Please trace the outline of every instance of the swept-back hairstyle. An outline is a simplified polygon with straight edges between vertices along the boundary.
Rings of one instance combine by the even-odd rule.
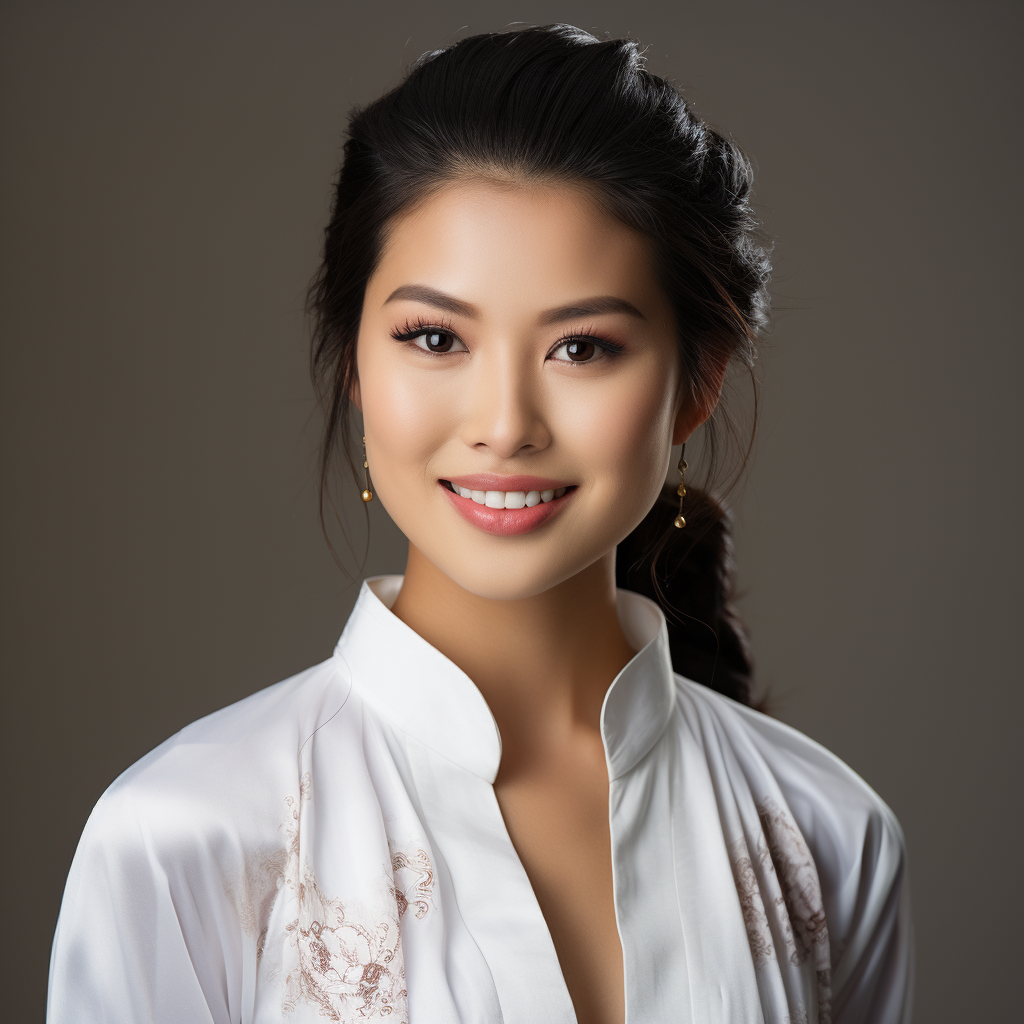
[[[315,325],[310,368],[326,415],[320,463],[321,520],[335,456],[341,450],[352,467],[348,399],[356,370],[355,351],[365,287],[377,265],[391,220],[452,179],[474,174],[560,182],[585,189],[603,208],[650,241],[656,272],[675,310],[684,379],[695,400],[710,408],[717,402],[724,365],[732,358],[751,368],[758,334],[768,323],[770,263],[750,202],[751,167],[736,145],[696,116],[672,85],[647,71],[636,43],[628,39],[601,40],[573,26],[553,25],[472,36],[420,58],[398,86],[351,116],[320,268],[310,288],[309,307]],[[617,550],[618,585],[653,596],[667,612],[675,671],[748,703],[752,669],[741,624],[732,611],[733,573],[726,511],[704,490],[689,486],[683,509],[689,528],[673,528],[678,498],[668,486],[645,519]],[[723,417],[717,412],[705,424],[704,448],[713,473],[719,457]]]

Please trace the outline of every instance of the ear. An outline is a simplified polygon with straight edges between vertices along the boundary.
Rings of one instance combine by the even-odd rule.
[[[362,412],[361,397],[358,379],[354,376],[350,385],[348,395],[349,399],[361,413]]]
[[[674,422],[672,437],[672,445],[677,446],[686,442],[692,434],[707,418],[713,410],[698,403],[696,399],[687,394],[683,397]]]
[[[702,401],[690,392],[689,382],[684,376],[680,381],[680,391],[676,415],[673,427],[672,444],[677,445],[686,442],[695,430],[705,422],[715,409],[720,398],[729,357],[729,353],[711,356],[709,363],[710,377],[709,386]]]

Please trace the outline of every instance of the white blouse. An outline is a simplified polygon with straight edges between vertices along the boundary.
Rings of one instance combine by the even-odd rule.
[[[52,951],[48,1022],[363,1022],[559,1024],[576,1020],[547,924],[505,827],[493,789],[501,752],[499,731],[484,698],[468,676],[390,612],[403,577],[367,579],[332,658],[187,726],[123,773],[100,798],[85,828],[67,882]],[[615,910],[623,953],[627,1023],[909,1022],[913,961],[905,847],[899,824],[882,800],[841,760],[793,729],[672,672],[664,615],[649,599],[620,589],[617,610],[628,641],[639,651],[612,682],[602,705],[601,730],[607,757]]]

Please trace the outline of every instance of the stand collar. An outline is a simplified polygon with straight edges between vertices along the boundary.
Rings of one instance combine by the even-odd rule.
[[[404,580],[400,574],[366,578],[334,654],[364,700],[383,717],[441,755],[493,785],[500,764],[501,742],[497,724],[481,692],[467,674],[390,611]],[[618,588],[616,595],[619,620],[629,644],[638,651],[611,683],[602,704],[601,728],[611,780],[628,773],[648,752],[663,732],[674,707],[675,689],[665,617],[656,603],[641,595]]]

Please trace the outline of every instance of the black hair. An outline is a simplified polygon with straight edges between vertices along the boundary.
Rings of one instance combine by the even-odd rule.
[[[736,144],[695,115],[674,86],[647,71],[637,44],[629,39],[601,40],[573,26],[552,25],[476,35],[420,57],[400,84],[351,116],[320,268],[308,294],[314,329],[310,369],[326,413],[320,463],[321,521],[334,457],[340,447],[352,467],[348,397],[355,378],[355,350],[366,283],[376,268],[391,220],[455,177],[476,174],[554,181],[585,188],[602,207],[650,241],[659,278],[675,310],[684,379],[694,400],[711,409],[717,404],[725,365],[732,359],[751,370],[758,336],[769,323],[769,254],[750,204],[752,168]],[[652,596],[666,610],[675,670],[749,704],[752,669],[742,625],[732,610],[733,576],[727,512],[706,490],[688,485],[683,507],[687,529],[673,527],[678,505],[674,487],[667,487],[643,522],[617,549],[617,585]],[[704,447],[712,475],[720,457],[722,425],[732,423],[717,410],[704,424]]]

